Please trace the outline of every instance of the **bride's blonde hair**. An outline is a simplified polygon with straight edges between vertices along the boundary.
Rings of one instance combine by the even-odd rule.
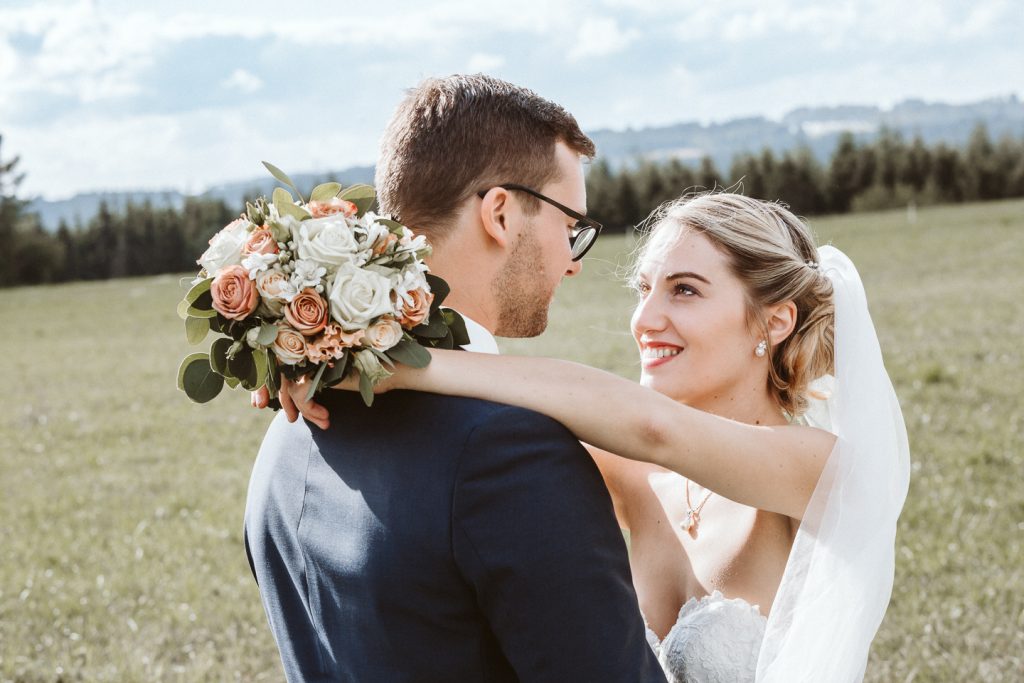
[[[809,228],[782,204],[759,200],[727,192],[705,192],[686,196],[662,205],[646,222],[645,236],[638,251],[634,269],[638,267],[654,245],[662,245],[665,241],[652,239],[665,230],[694,230],[706,236],[726,257],[732,272],[740,279],[746,289],[748,325],[761,332],[768,344],[769,362],[768,389],[781,408],[794,418],[806,411],[809,382],[834,370],[834,313],[831,282],[820,270],[815,242]],[[794,331],[784,340],[773,347],[768,337],[763,308],[791,300],[798,310]]]

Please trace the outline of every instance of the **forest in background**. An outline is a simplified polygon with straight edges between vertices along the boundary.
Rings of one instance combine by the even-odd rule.
[[[802,216],[837,214],[892,208],[1024,197],[1024,137],[1003,136],[993,141],[984,124],[978,124],[966,145],[926,144],[919,136],[907,141],[899,132],[883,128],[872,141],[859,142],[851,132],[842,135],[827,163],[819,162],[806,146],[778,154],[770,149],[736,155],[728,169],[718,169],[709,155],[692,165],[676,159],[661,162],[641,161],[614,169],[600,157],[587,169],[588,212],[611,232],[624,232],[643,222],[654,208],[689,191],[726,188],[754,197],[781,200]],[[55,232],[47,230],[16,191],[24,175],[19,156],[4,160],[0,135],[0,241],[7,257],[0,260],[0,286],[90,280],[191,271],[211,236],[242,210],[220,199],[188,198],[180,208],[154,206],[147,202],[113,210],[103,203],[92,219],[70,225],[63,220]]]

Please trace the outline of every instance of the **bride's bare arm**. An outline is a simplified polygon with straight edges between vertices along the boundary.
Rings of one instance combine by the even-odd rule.
[[[733,501],[800,519],[836,438],[823,430],[799,426],[754,426],[733,421],[682,405],[663,395],[612,374],[580,364],[553,359],[504,356],[434,350],[432,362],[424,369],[403,368],[388,382],[392,387],[480,398],[527,408],[546,414],[567,426],[581,440],[626,458],[653,463],[675,471]]]

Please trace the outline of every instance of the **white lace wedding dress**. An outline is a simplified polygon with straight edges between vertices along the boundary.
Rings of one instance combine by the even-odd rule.
[[[648,627],[647,638],[667,675],[668,683],[754,683],[760,645],[764,637],[767,620],[756,607],[739,598],[728,599],[717,590],[699,599],[691,598],[681,607],[677,620],[663,640],[659,640],[656,634]]]

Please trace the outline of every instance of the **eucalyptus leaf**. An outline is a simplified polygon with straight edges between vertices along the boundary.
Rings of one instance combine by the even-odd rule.
[[[238,379],[233,377],[224,377],[224,382],[230,389],[234,389],[238,387],[240,383]]]
[[[359,184],[350,186],[342,191],[338,196],[342,199],[349,201],[356,205],[357,209],[357,216],[362,217],[373,205],[376,199],[376,194],[374,188],[365,184]]]
[[[275,178],[293,189],[301,201],[303,196],[289,176],[280,169],[269,162],[263,161],[262,163]]]
[[[359,376],[359,391],[365,405],[368,407],[372,406],[374,397],[373,384],[369,377],[360,371]]]
[[[266,350],[260,349],[253,352],[253,357],[256,368],[255,379],[256,388],[268,384],[267,378],[269,367],[269,363]]]
[[[273,204],[277,209],[280,214],[284,215],[284,209],[285,207],[294,205],[294,198],[286,189],[278,187],[273,190],[272,197]]]
[[[326,202],[338,195],[342,188],[341,184],[336,182],[328,182],[316,186],[312,191],[310,197],[310,201],[315,201]]]
[[[200,293],[194,301],[193,300],[186,310],[187,315],[199,318],[214,318],[218,313],[212,308],[212,295],[208,289],[207,291]]]
[[[244,347],[227,359],[227,366],[230,374],[239,379],[244,387],[248,388],[251,385],[255,384],[256,378],[256,366],[251,349]]]
[[[384,364],[388,367],[393,369],[395,367],[393,361],[383,352],[375,348],[371,347],[368,349],[375,356]]]
[[[212,344],[210,350],[210,363],[214,370],[223,376],[228,377],[233,377],[228,368],[227,361],[227,356],[228,350],[232,344],[232,340],[222,337],[215,340]]]
[[[311,400],[315,394],[319,386],[320,381],[324,374],[327,368],[327,363],[321,363],[311,383],[305,399],[307,402]]]
[[[182,320],[186,320],[189,317],[188,312],[191,303],[184,299],[177,305],[177,314]]]
[[[308,219],[313,216],[304,208],[291,203],[283,204],[279,209],[279,213],[282,215],[288,215],[300,221]]]
[[[200,318],[188,316],[185,321],[186,336],[189,344],[196,345],[201,343],[206,337],[210,329],[210,319]]]
[[[404,234],[405,226],[398,222],[391,219],[383,218],[378,218],[376,222],[380,223],[388,228],[390,232],[400,237]]]
[[[205,403],[217,396],[223,388],[224,380],[221,376],[214,372],[210,364],[209,357],[205,354],[193,354],[184,359],[179,370],[179,382],[188,397],[196,403]]]
[[[324,387],[331,387],[337,384],[344,379],[352,353],[346,350],[343,356],[335,361],[333,366],[328,368],[325,372],[321,380]]]
[[[440,339],[445,337],[448,332],[447,327],[441,315],[436,311],[431,311],[427,321],[413,328],[410,332],[415,336],[430,339]]]
[[[453,344],[456,346],[464,346],[470,344],[470,338],[464,318],[457,312],[452,309],[444,309],[450,311],[452,315],[451,319],[448,323],[448,325],[453,337]]]
[[[417,368],[427,367],[431,360],[431,355],[426,349],[411,339],[403,339],[394,347],[387,351],[388,356],[395,361],[410,367]]]
[[[207,278],[194,285],[186,294],[184,298],[190,304],[194,304],[204,293],[209,292],[214,278]]]
[[[257,344],[264,346],[269,346],[276,340],[279,329],[276,325],[264,324],[259,328],[259,332],[256,339]]]
[[[434,296],[431,306],[431,312],[437,310],[450,293],[450,287],[444,279],[430,273],[426,273],[426,279],[431,291]]]

